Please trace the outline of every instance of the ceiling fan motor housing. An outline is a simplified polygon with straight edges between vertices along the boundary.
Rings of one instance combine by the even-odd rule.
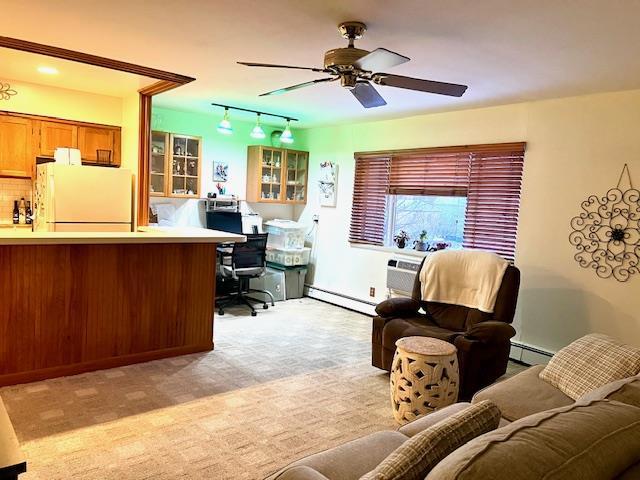
[[[339,48],[330,50],[325,53],[324,60],[324,68],[335,68],[341,72],[354,70],[353,63],[370,52],[366,50],[350,47],[352,48]]]

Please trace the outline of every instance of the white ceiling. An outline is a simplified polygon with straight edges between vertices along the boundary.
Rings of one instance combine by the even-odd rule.
[[[0,48],[0,79],[20,81],[94,93],[117,97],[123,97],[137,91],[141,88],[158,81],[150,78],[132,74],[41,55],[4,48]],[[39,67],[55,68],[59,73],[53,74],[45,74],[38,71]]]
[[[196,77],[197,81],[162,96],[160,104],[178,109],[212,112],[209,102],[227,103],[299,117],[305,126],[407,116],[416,114],[598,92],[640,88],[640,27],[640,0],[395,0],[262,0],[157,0],[151,3],[140,0],[56,0],[3,0],[0,31],[3,35],[59,46],[154,67]],[[335,84],[321,85],[275,97],[259,98],[258,93],[321,77],[313,72],[283,70],[253,69],[234,64],[238,60],[321,67],[324,50],[345,45],[338,35],[336,25],[343,20],[361,20],[370,28],[357,46],[369,50],[382,46],[410,57],[413,61],[392,69],[393,73],[470,85],[465,96],[457,99],[378,86],[389,106],[364,110],[350,94]]]

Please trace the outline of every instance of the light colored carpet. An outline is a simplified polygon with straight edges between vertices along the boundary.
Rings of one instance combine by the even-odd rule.
[[[211,479],[258,479],[303,455],[335,445],[370,432],[394,427],[388,400],[388,376],[370,365],[370,318],[309,299],[282,302],[252,318],[243,310],[215,318],[215,351],[1,389],[1,393],[28,461],[29,470],[24,479],[172,479],[176,478]]]
[[[388,395],[388,375],[370,365],[370,318],[307,298],[282,303],[251,318],[242,309],[215,319],[216,351],[0,389],[28,462],[25,480],[74,478],[87,479],[259,479],[300,456],[325,449],[371,432],[396,427],[391,414]]]

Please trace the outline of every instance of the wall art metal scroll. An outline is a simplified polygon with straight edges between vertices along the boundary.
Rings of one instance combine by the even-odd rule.
[[[581,203],[582,212],[571,220],[572,231],[569,236],[569,241],[576,249],[575,259],[581,267],[594,269],[597,275],[602,278],[614,278],[620,282],[625,282],[633,275],[639,273],[640,251],[640,191],[633,188],[629,167],[625,163],[616,187],[611,189],[602,197],[591,195]],[[621,186],[625,173],[628,179],[629,188],[622,191]]]

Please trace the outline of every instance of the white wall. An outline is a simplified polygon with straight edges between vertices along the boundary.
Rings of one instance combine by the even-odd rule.
[[[13,112],[55,117],[64,119],[119,126],[122,122],[122,98],[95,94],[31,83],[2,79],[9,82],[18,93],[8,101],[2,102],[0,109]]]
[[[312,215],[319,214],[320,219],[315,248],[316,263],[312,283],[318,287],[370,301],[382,301],[385,293],[385,264],[391,253],[349,246],[348,237],[354,170],[353,154],[357,151],[520,141],[527,141],[516,263],[523,270],[516,325],[518,340],[553,352],[584,333],[595,331],[607,333],[640,346],[640,274],[626,283],[598,278],[593,271],[580,268],[573,258],[574,251],[568,240],[570,219],[579,213],[580,202],[591,194],[603,194],[616,184],[623,164],[628,161],[636,183],[640,185],[640,144],[637,140],[640,129],[640,90],[595,95],[413,117],[405,119],[312,129],[307,132],[311,161],[308,205],[299,213],[301,220],[310,223]],[[319,207],[316,181],[320,161],[331,160],[339,165],[338,208]],[[376,288],[376,299],[368,297],[370,285]]]

